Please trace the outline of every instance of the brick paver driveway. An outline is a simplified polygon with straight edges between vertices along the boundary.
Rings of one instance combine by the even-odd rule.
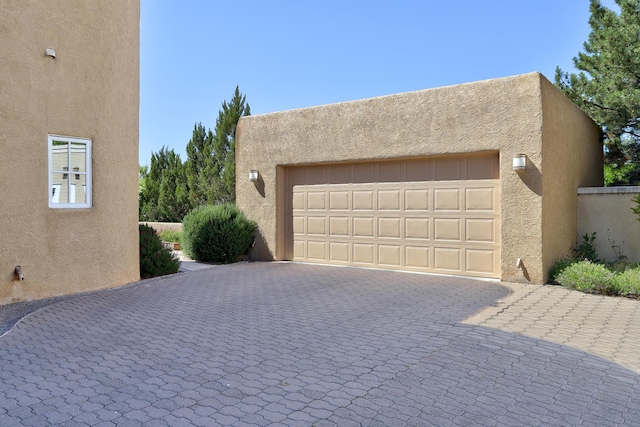
[[[369,270],[280,263],[232,265],[143,282],[127,287],[58,302],[30,315],[0,340],[0,426],[25,425],[246,425],[354,426],[579,425],[640,425],[640,375],[629,369],[577,349],[463,321],[508,297],[509,289],[496,282]]]

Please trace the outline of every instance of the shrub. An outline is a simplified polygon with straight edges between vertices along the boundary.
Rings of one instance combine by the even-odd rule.
[[[180,239],[182,234],[182,232],[178,230],[169,229],[165,229],[159,233],[161,240],[165,242],[180,243]]]
[[[616,288],[615,275],[603,265],[590,262],[591,261],[579,261],[567,267],[557,275],[556,279],[563,287],[589,293],[602,294],[608,295],[616,293]]]
[[[232,204],[224,204],[220,205],[208,205],[197,207],[187,214],[183,220],[183,226],[182,247],[186,254],[197,261],[211,262],[230,263],[237,261],[239,256],[248,253],[251,248],[257,226],[255,222],[247,219],[239,208]]]
[[[564,257],[566,258],[561,258],[555,261],[549,271],[549,283],[558,283],[556,277],[563,271],[568,267],[573,264],[579,261],[572,258],[568,258]]]
[[[618,293],[624,296],[636,298],[640,298],[640,268],[630,268],[620,273],[615,276],[615,287]]]
[[[587,233],[582,237],[582,241],[576,250],[575,259],[580,260],[587,260],[596,263],[600,261],[596,249],[595,238],[596,240],[596,232],[593,232],[590,237]]]
[[[140,223],[139,228],[140,265],[140,274],[141,278],[148,278],[176,273],[180,267],[180,262],[170,249],[164,247],[160,238],[152,227]]]
[[[621,273],[627,270],[637,268],[640,264],[633,262],[629,262],[625,260],[618,259],[618,260],[610,262],[606,262],[605,265],[607,269],[615,273]]]

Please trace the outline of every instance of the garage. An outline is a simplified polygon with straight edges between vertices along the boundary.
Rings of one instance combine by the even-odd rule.
[[[284,168],[285,193],[283,238],[285,258],[294,261],[357,266],[500,278],[500,197],[499,154],[491,153],[465,156],[427,158],[345,164],[315,165]]]
[[[259,227],[251,259],[263,261],[286,260],[496,278],[501,280],[543,284],[555,260],[568,254],[577,243],[577,188],[602,185],[602,150],[599,127],[539,72],[522,75],[240,118],[236,132],[236,203]]]

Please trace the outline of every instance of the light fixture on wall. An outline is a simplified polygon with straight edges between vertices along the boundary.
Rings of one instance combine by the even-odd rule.
[[[249,175],[249,180],[252,182],[257,182],[259,179],[259,172],[256,170],[250,170]]]
[[[50,48],[46,48],[45,52],[45,56],[47,56],[51,57],[55,59],[56,55],[56,53],[54,49]]]
[[[525,154],[518,154],[513,157],[513,170],[517,171],[524,170],[526,169],[526,165],[527,159]]]

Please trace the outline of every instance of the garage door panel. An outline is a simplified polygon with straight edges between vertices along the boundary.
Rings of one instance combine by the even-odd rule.
[[[322,261],[326,261],[327,257],[326,250],[327,242],[323,241],[308,241],[307,246],[307,257],[311,260]]]
[[[494,188],[466,188],[465,195],[466,211],[495,211]]]
[[[491,277],[500,277],[500,196],[498,162],[498,155],[432,159],[418,159],[390,162],[300,167],[286,169],[285,181],[288,195],[284,201],[286,210],[290,205],[286,242],[294,260],[315,262]]]
[[[320,210],[324,211],[326,209],[326,205],[325,201],[326,197],[326,193],[324,191],[320,192],[309,192],[307,195],[307,210]]]
[[[473,249],[466,249],[466,262],[467,270],[473,273],[492,275],[496,273],[495,268],[495,252],[491,250]]]
[[[330,237],[349,237],[349,217],[329,217],[330,231]]]
[[[349,243],[341,242],[330,242],[329,247],[329,260],[332,262],[349,262],[349,257],[350,247]]]
[[[466,221],[466,242],[472,242],[495,243],[495,219],[478,219],[474,218],[472,219],[468,218]]]
[[[304,200],[305,194],[303,193],[293,193],[292,200],[292,208],[295,210],[304,210]]]
[[[401,249],[400,245],[388,245],[378,244],[378,263],[382,265],[397,267],[401,267],[400,260]]]
[[[425,211],[429,210],[429,197],[430,193],[428,189],[413,189],[409,190],[405,190],[404,194],[405,204],[405,211],[420,210]]]
[[[293,221],[293,232],[296,234],[305,234],[305,230],[304,225],[305,221],[305,217],[301,216],[301,217],[294,216]]]
[[[408,239],[416,239],[429,240],[429,218],[416,218],[412,217],[410,218],[405,218],[405,237]]]
[[[305,249],[306,247],[306,242],[304,241],[294,241],[293,248],[293,255],[294,259],[299,260],[303,260],[307,258]]]
[[[434,191],[434,211],[460,211],[461,207],[460,198],[460,188],[435,188]]]
[[[460,248],[446,247],[434,247],[434,268],[438,270],[445,270],[453,272],[462,272],[461,263],[461,255],[462,251]]]
[[[401,219],[397,217],[395,218],[378,218],[378,233],[377,237],[384,238],[400,238],[401,236],[400,231],[401,233]]]
[[[437,241],[454,241],[458,242],[461,241],[461,220],[457,218],[434,218],[434,239]]]
[[[353,220],[353,237],[374,238],[374,217],[354,217]]]
[[[347,210],[349,209],[348,199],[349,200],[349,191],[331,191],[330,193],[329,204],[330,211]]]
[[[400,190],[378,190],[378,210],[391,210],[396,211],[400,210],[401,203],[400,202]]]
[[[326,217],[308,217],[307,220],[307,231],[306,229],[308,235],[326,235],[326,221],[327,221]]]
[[[371,211],[374,209],[374,191],[370,190],[353,190],[353,210],[358,211],[362,210]]]
[[[375,245],[372,243],[353,243],[353,262],[355,263],[373,265],[374,261],[374,253]]]
[[[424,269],[428,269],[430,265],[429,264],[429,247],[413,246],[406,246],[405,251],[406,266],[408,267]]]

